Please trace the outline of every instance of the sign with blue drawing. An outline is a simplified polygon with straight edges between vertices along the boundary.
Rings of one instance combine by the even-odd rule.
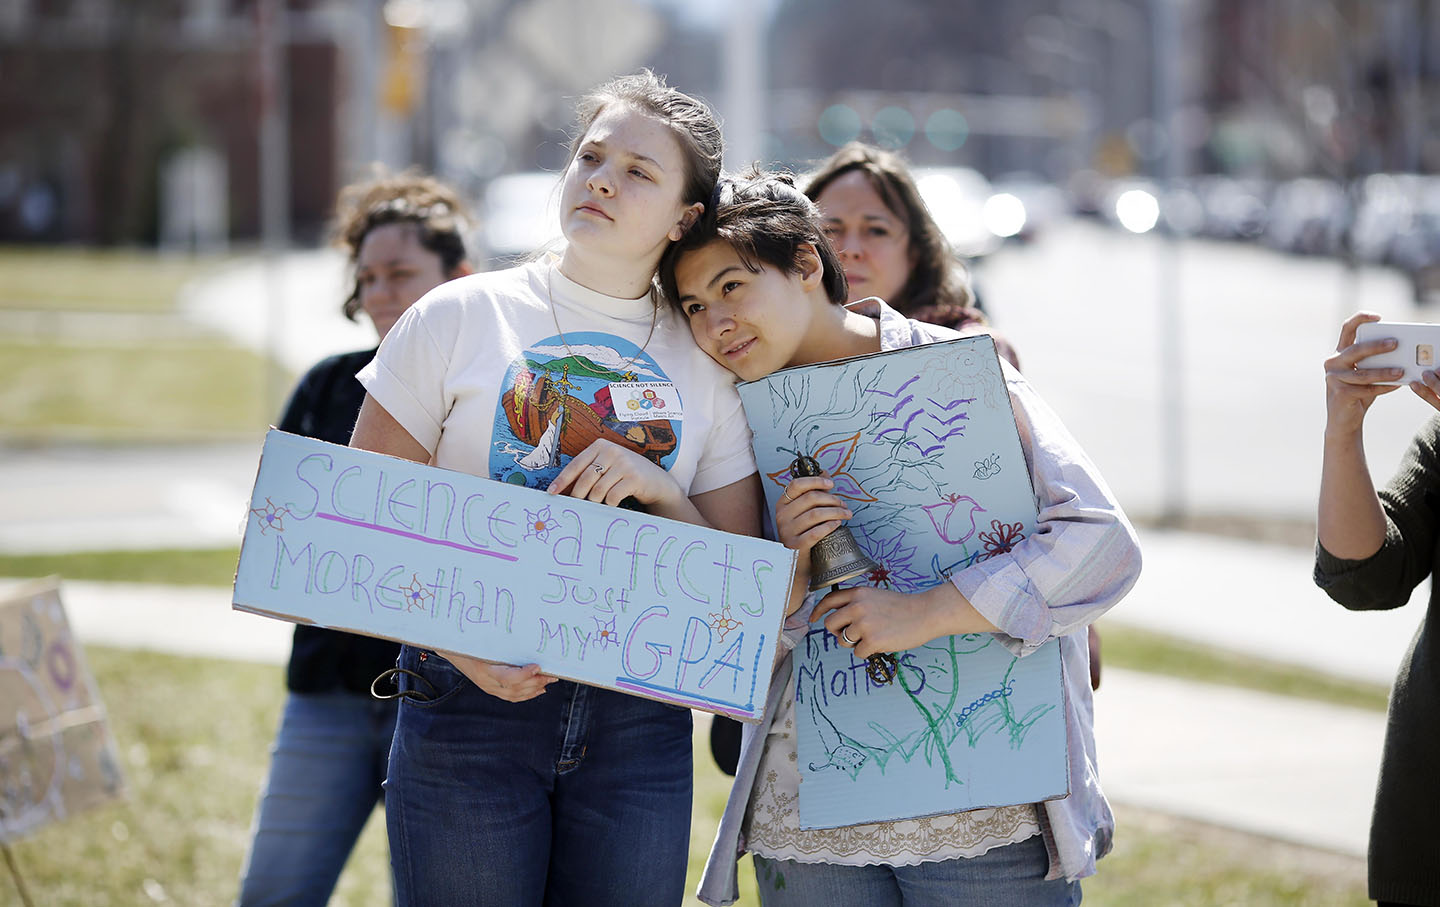
[[[1002,372],[990,336],[979,336],[781,371],[740,387],[771,511],[790,480],[791,463],[800,452],[816,458],[854,514],[847,527],[879,569],[854,581],[907,592],[923,590],[978,562],[1007,552],[1035,529],[1036,513],[1031,484]],[[1054,639],[1023,659],[1013,656],[991,633],[942,638],[900,654],[896,682],[880,685],[867,677],[866,664],[816,623],[794,654],[801,828],[826,828],[1061,798],[1069,789],[1059,645]]]
[[[273,431],[266,436],[234,587],[235,608],[282,619],[330,627],[510,664],[536,663],[556,676],[750,721],[759,720],[795,565],[794,554],[776,543],[731,534]]]

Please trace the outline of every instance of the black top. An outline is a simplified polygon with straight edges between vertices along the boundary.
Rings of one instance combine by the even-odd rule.
[[[319,693],[343,690],[368,695],[373,678],[395,665],[399,650],[398,643],[311,626],[296,625],[287,673],[287,689],[299,693]],[[348,443],[366,392],[354,375],[374,357],[375,349],[335,355],[314,365],[297,384],[278,427],[284,431],[341,445]]]
[[[1440,562],[1440,418],[1432,418],[1416,435],[1392,480],[1378,493],[1387,521],[1386,538],[1378,553],[1362,561],[1339,559],[1317,544],[1315,580],[1335,600],[1350,610],[1380,610],[1403,606],[1421,580],[1432,579],[1427,611],[1399,668],[1390,697],[1386,733],[1370,834],[1369,857],[1369,894],[1372,899],[1418,905],[1440,905],[1440,829],[1434,814],[1440,795],[1440,692],[1440,643],[1435,634],[1440,606],[1440,583],[1434,575]]]

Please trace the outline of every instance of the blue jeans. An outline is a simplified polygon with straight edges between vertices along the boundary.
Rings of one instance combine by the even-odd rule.
[[[759,894],[763,907],[807,907],[813,905],[872,907],[957,907],[1074,907],[1082,902],[1079,882],[1045,881],[1049,861],[1043,838],[1038,834],[1026,840],[995,848],[980,856],[902,866],[873,865],[850,866],[753,857]]]
[[[288,694],[272,752],[270,770],[257,809],[250,848],[242,876],[239,905],[325,904],[362,828],[380,799],[396,715],[396,703],[375,701],[368,696],[344,691],[319,694]]]
[[[692,721],[687,709],[561,680],[534,699],[515,704],[488,695],[437,654],[403,646],[398,664],[424,679],[401,677],[401,686],[416,693],[402,702],[390,759],[386,805],[395,891],[400,905],[595,905],[678,905],[683,898],[692,798]]]

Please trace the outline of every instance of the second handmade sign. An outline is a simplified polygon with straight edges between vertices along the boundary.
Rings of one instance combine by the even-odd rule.
[[[1037,511],[1006,385],[990,336],[979,336],[781,371],[740,387],[771,511],[790,479],[791,463],[800,452],[816,458],[854,515],[847,527],[879,569],[854,581],[904,592],[924,590],[983,560],[1004,554],[1034,531]],[[866,676],[865,664],[817,623],[794,653],[795,706],[802,828],[824,828],[1027,803],[1063,796],[1069,791],[1059,645],[1054,640],[1018,659],[990,633],[940,638],[899,655],[897,680],[881,686]]]

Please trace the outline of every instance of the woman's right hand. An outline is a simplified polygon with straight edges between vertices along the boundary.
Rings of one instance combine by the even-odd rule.
[[[1363,311],[1353,315],[1342,324],[1336,354],[1325,360],[1327,404],[1327,434],[1356,434],[1360,432],[1365,414],[1376,397],[1399,389],[1402,385],[1377,383],[1384,381],[1392,381],[1403,376],[1403,368],[1361,368],[1356,365],[1366,357],[1395,349],[1398,342],[1392,338],[1356,343],[1356,332],[1359,324],[1380,321],[1381,315]]]
[[[854,516],[839,497],[828,492],[834,485],[833,480],[825,476],[794,478],[786,487],[776,507],[775,520],[780,541],[787,547],[800,552],[808,552],[814,544]]]
[[[521,667],[491,663],[456,653],[441,652],[444,658],[481,689],[492,696],[511,702],[520,702],[535,698],[545,692],[548,685],[559,678],[542,673],[537,663]]]

